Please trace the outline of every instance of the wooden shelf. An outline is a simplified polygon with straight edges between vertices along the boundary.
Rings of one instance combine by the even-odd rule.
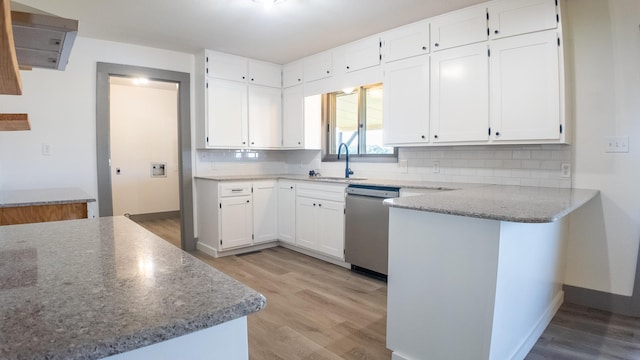
[[[28,118],[28,114],[0,114],[0,131],[17,131],[30,130],[30,123]]]
[[[0,0],[0,19],[2,19],[2,24],[0,27],[0,94],[15,95],[22,95],[22,86],[15,49],[13,34],[11,13],[9,5],[10,0]]]

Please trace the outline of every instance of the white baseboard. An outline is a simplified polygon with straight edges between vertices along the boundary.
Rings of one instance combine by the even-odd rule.
[[[512,360],[519,360],[524,359],[531,350],[550,322],[557,312],[564,301],[564,291],[560,290],[551,303],[532,329],[528,336],[523,341],[511,357]]]
[[[236,255],[254,251],[257,251],[273,247],[278,246],[279,242],[274,240],[273,242],[264,243],[240,248],[227,250],[223,251],[219,251],[212,247],[206,244],[198,242],[196,245],[197,250],[199,250],[207,254],[216,258],[225,256]]]
[[[351,268],[351,264],[343,261],[343,260],[319,253],[312,250],[307,249],[291,244],[285,242],[279,241],[277,244],[285,248],[316,258],[336,265],[350,269]]]

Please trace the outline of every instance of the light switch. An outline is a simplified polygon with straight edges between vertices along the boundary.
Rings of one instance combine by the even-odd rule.
[[[605,153],[628,153],[629,151],[628,136],[612,136],[610,137],[605,137]]]

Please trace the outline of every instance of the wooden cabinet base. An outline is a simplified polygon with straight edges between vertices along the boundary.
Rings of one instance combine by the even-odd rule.
[[[80,219],[87,218],[87,203],[72,203],[68,204],[61,204],[14,207],[0,208],[0,225],[7,225],[33,223],[54,221]]]

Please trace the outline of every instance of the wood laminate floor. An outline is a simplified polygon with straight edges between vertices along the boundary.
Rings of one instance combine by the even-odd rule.
[[[391,359],[391,353],[385,347],[386,325],[386,283],[353,273],[348,270],[281,247],[277,247],[250,254],[215,259],[197,250],[193,255],[262,293],[267,297],[267,308],[248,317],[249,351],[251,360],[340,359]],[[640,359],[640,319],[617,315],[565,302],[526,358],[527,360],[600,359],[618,359],[631,360]],[[179,219],[140,221],[139,224],[179,247],[180,242]]]

